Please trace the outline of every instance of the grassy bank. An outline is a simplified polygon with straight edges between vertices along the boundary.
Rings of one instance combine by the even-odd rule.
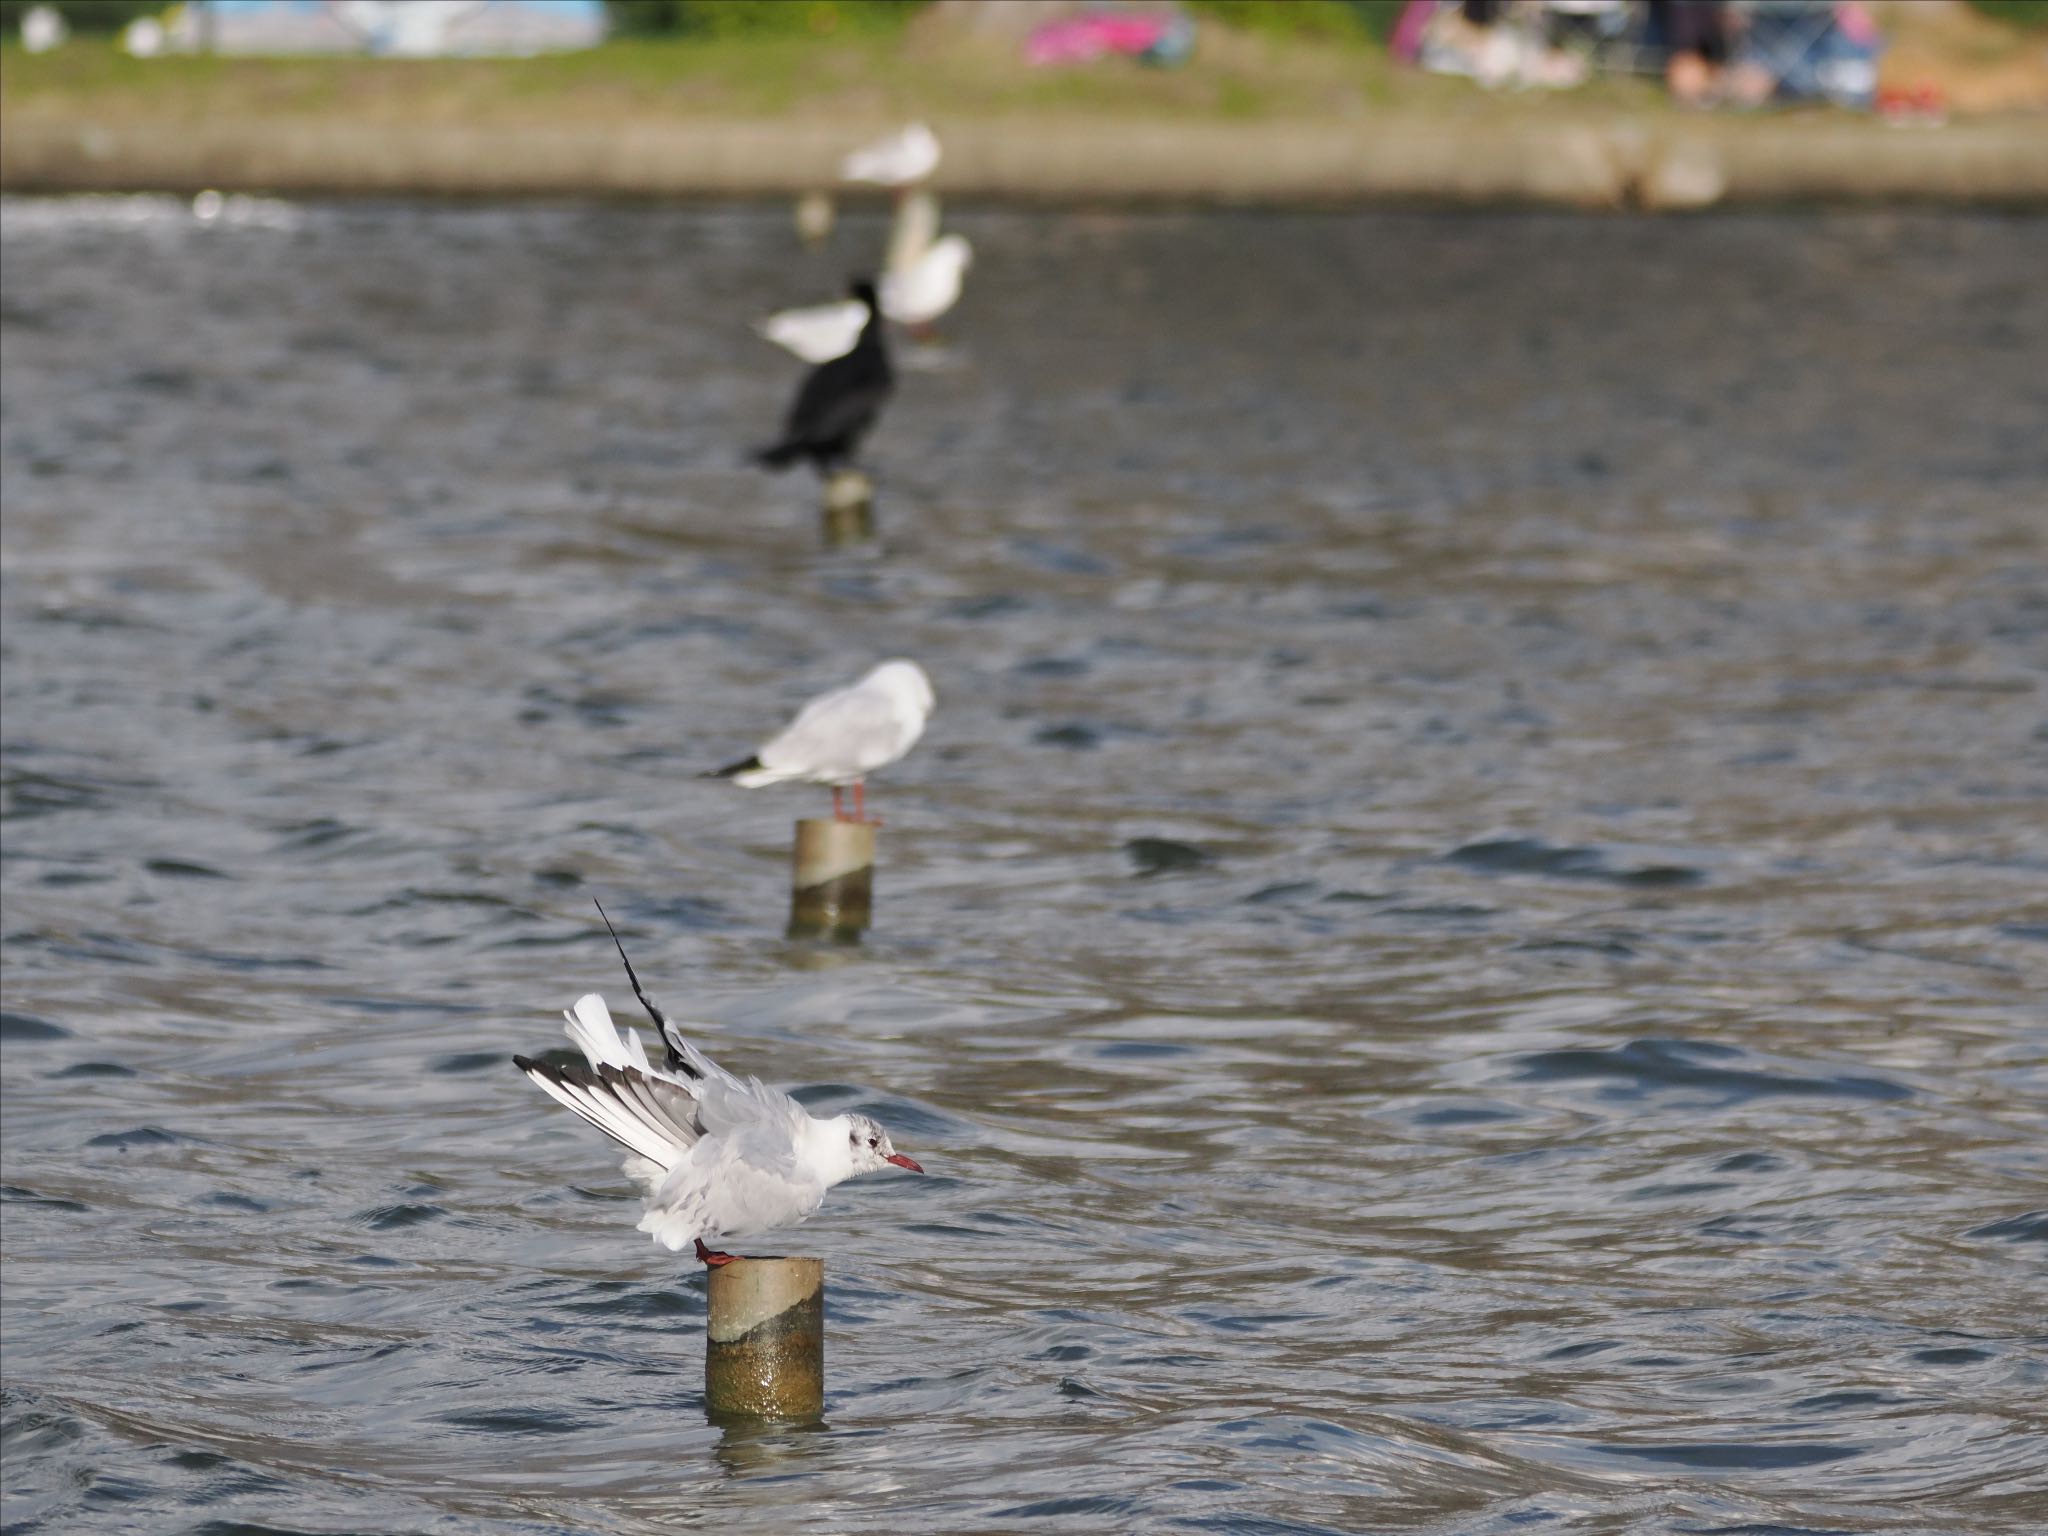
[[[1217,32],[1184,68],[1163,71],[1114,61],[1106,68],[1027,69],[1009,49],[965,39],[924,39],[913,30],[902,38],[883,34],[832,40],[797,37],[617,40],[584,52],[505,60],[173,57],[140,62],[93,38],[35,58],[10,45],[0,51],[0,108],[12,113],[90,113],[181,122],[219,111],[257,117],[372,112],[411,121],[547,116],[571,119],[778,117],[793,114],[816,118],[1057,114],[1206,120],[1343,115],[1389,105],[1494,105],[1461,82],[1394,69],[1381,51],[1361,43],[1309,46],[1297,40]],[[1648,104],[1655,93],[1623,81],[1620,96]]]
[[[622,37],[590,51],[507,60],[320,58],[125,57],[105,36],[80,38],[52,53],[29,57],[10,39],[0,47],[0,111],[182,121],[217,112],[253,118],[363,113],[414,122],[457,120],[807,117],[821,119],[1065,114],[1092,117],[1222,120],[1352,117],[1375,110],[1404,109],[1510,118],[1587,109],[1663,110],[1663,92],[1647,80],[1601,79],[1566,94],[1487,92],[1469,83],[1396,67],[1370,28],[1277,24],[1276,18],[1314,18],[1314,5],[1249,9],[1265,23],[1245,28],[1217,19],[1238,14],[1220,0],[1201,14],[1198,45],[1185,65],[1166,70],[1123,59],[1053,70],[1024,65],[1014,34],[974,30],[933,12],[902,25],[843,28],[829,35],[784,32]],[[2000,22],[1966,6],[1920,3],[1879,8],[1892,42],[1885,70],[1900,85],[1938,84],[1962,112],[2048,109],[2048,31]]]
[[[1290,33],[1205,23],[1193,59],[1173,70],[1114,59],[1068,70],[1026,67],[1013,37],[981,35],[926,14],[907,26],[818,36],[632,37],[585,52],[513,60],[175,57],[139,61],[94,38],[37,57],[0,47],[0,183],[17,190],[225,187],[342,192],[693,194],[780,192],[829,181],[839,153],[866,134],[915,116],[933,121],[948,144],[940,185],[982,195],[1271,199],[1400,197],[1680,206],[1744,197],[2048,198],[2048,123],[2008,113],[1943,129],[1902,131],[1856,115],[1811,108],[1728,119],[1675,112],[1651,80],[1606,78],[1569,93],[1499,92],[1394,66],[1369,32]],[[1994,105],[2048,97],[2048,57],[2040,38],[1957,8],[1898,11],[1898,58],[1920,78],[1992,80]]]

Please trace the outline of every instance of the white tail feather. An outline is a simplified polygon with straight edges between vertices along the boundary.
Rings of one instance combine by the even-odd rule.
[[[628,1156],[622,1162],[622,1172],[634,1183],[639,1186],[646,1197],[651,1198],[666,1178],[668,1170],[666,1165],[629,1152]]]
[[[622,1031],[616,1026],[601,995],[592,993],[579,998],[572,1011],[565,1011],[568,1037],[592,1066],[609,1065],[649,1070],[650,1064],[638,1032],[630,1029]]]
[[[678,1251],[700,1235],[692,1218],[672,1209],[651,1205],[637,1224],[637,1229],[648,1233],[659,1243],[671,1251]]]

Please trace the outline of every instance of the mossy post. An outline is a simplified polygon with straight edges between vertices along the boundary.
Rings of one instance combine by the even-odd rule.
[[[874,489],[871,479],[858,469],[847,467],[832,471],[824,484],[822,523],[824,542],[829,547],[838,547],[871,539],[874,533],[873,503]]]
[[[819,1258],[738,1258],[709,1269],[705,1375],[707,1415],[715,1421],[754,1420],[816,1422],[823,1414],[823,1263]]]
[[[857,940],[871,923],[872,882],[877,830],[873,822],[822,818],[797,821],[792,863],[792,902],[789,937],[825,937],[845,941]]]
[[[835,208],[830,194],[814,190],[801,195],[794,207],[794,221],[798,234],[805,244],[812,247],[822,246],[830,236],[835,222]]]

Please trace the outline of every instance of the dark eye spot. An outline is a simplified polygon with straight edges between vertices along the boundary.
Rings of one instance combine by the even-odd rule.
[[[879,1143],[877,1138],[870,1137],[868,1141],[868,1146],[871,1148],[877,1148]]]

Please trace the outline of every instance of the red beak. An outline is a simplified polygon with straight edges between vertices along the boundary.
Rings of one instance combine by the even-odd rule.
[[[888,1156],[885,1161],[889,1163],[919,1174],[924,1172],[920,1164],[909,1157],[900,1153]]]

